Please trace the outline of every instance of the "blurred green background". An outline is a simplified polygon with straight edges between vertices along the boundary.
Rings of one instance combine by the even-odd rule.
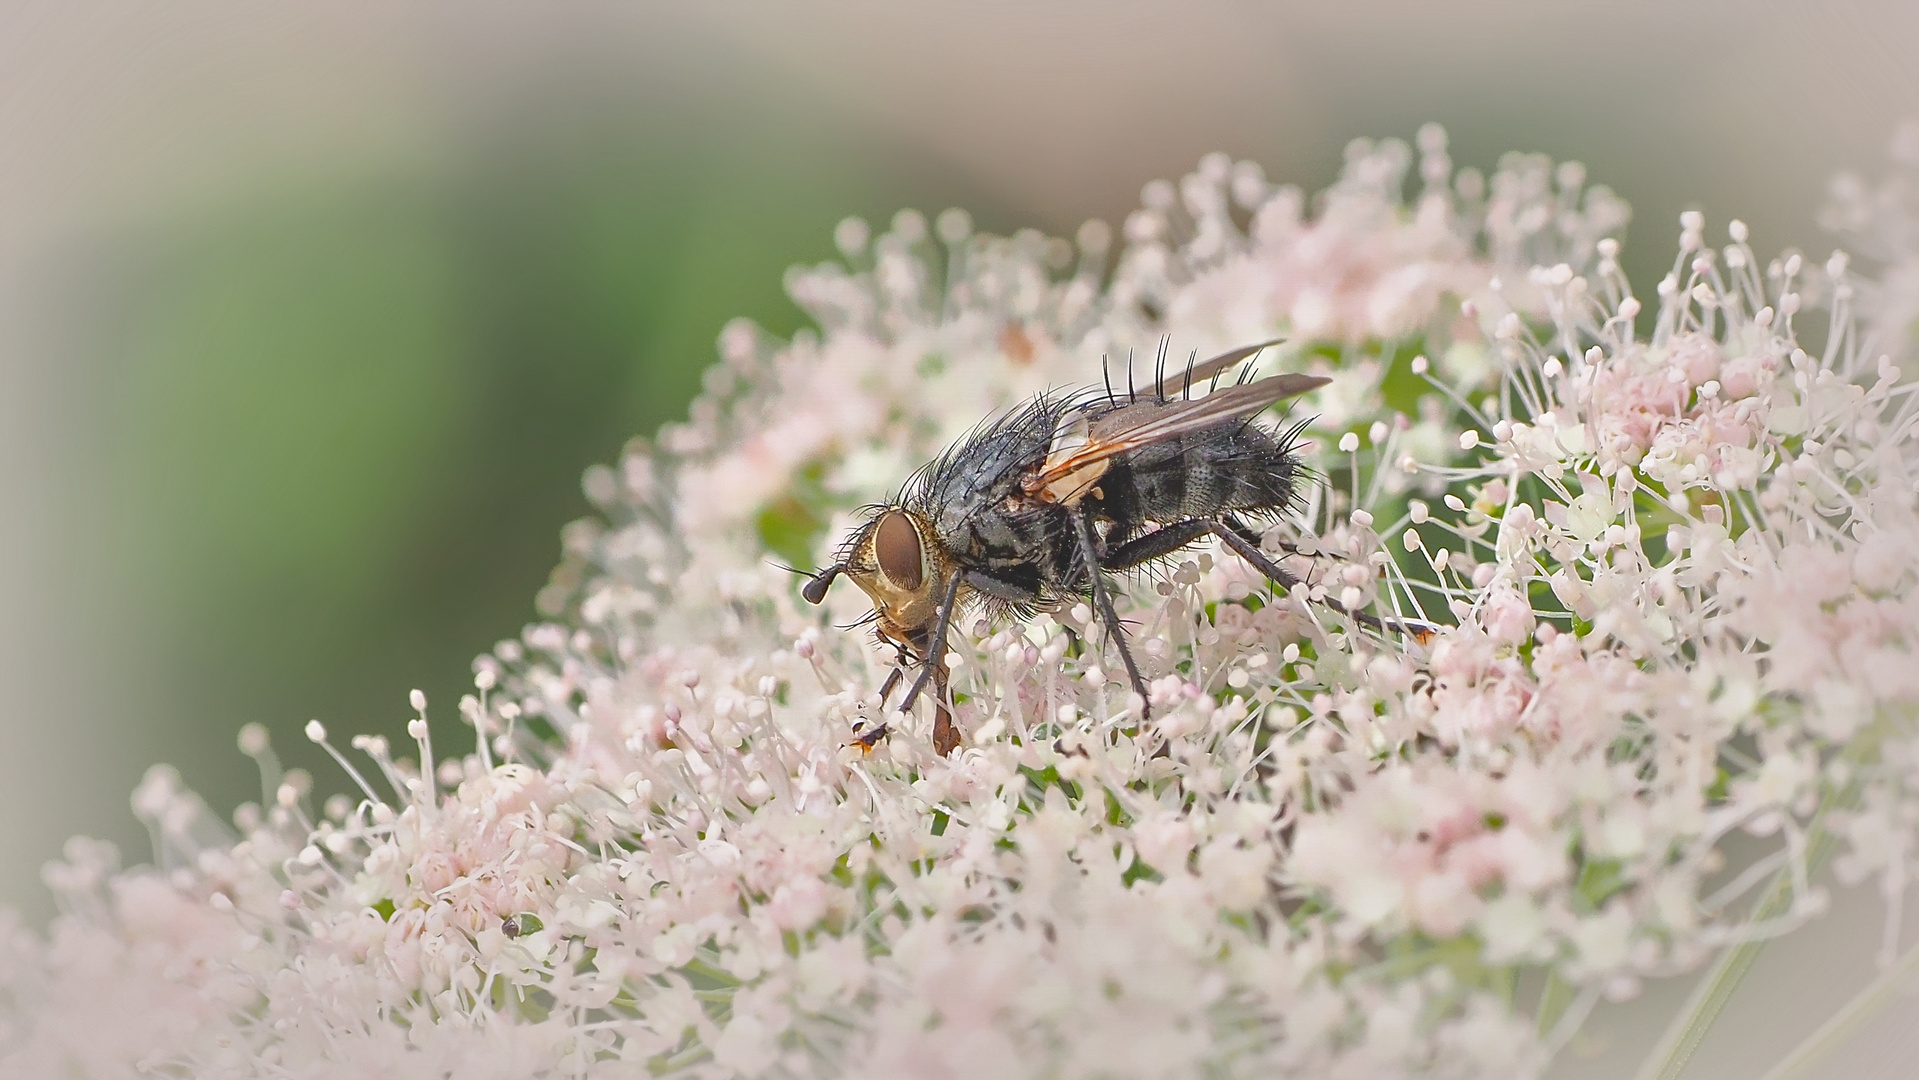
[[[298,732],[314,716],[340,733],[399,731],[411,687],[428,692],[438,737],[465,745],[453,711],[475,655],[530,620],[565,522],[586,512],[580,471],[683,410],[725,320],[743,314],[784,335],[801,323],[780,287],[786,266],[828,258],[839,218],[962,205],[989,231],[1030,225],[1067,235],[1088,216],[1118,222],[1148,179],[1177,176],[1215,148],[1262,162],[1271,178],[1317,189],[1336,175],[1345,141],[1447,124],[1456,162],[1487,168],[1512,148],[1579,159],[1634,205],[1626,268],[1645,294],[1670,262],[1678,212],[1703,207],[1714,239],[1739,215],[1761,249],[1831,247],[1812,222],[1829,175],[1844,167],[1879,172],[1893,124],[1919,112],[1919,5],[1901,2],[1356,3],[1340,5],[1065,0],[1044,4],[739,3],[712,7],[592,0],[558,9],[485,0],[346,0],[296,9],[218,0],[100,9],[51,0],[0,4],[0,749],[0,901],[41,921],[52,911],[36,870],[74,832],[115,839],[134,861],[147,853],[126,797],[148,763],[167,760],[220,812],[257,795],[255,770],[233,747],[241,723],[266,723],[289,762],[311,766],[324,791],[345,785]],[[1742,1075],[1860,981],[1878,922],[1846,938],[1813,939],[1781,996],[1699,1059]],[[1601,1032],[1657,1023],[1684,986],[1649,992]],[[1603,1045],[1562,1075],[1608,1075]]]
[[[309,715],[345,732],[399,729],[410,687],[425,689],[438,738],[471,742],[452,706],[471,686],[469,661],[532,618],[531,600],[556,558],[558,526],[587,512],[578,479],[586,464],[612,459],[626,438],[683,414],[725,321],[743,314],[786,336],[803,320],[781,291],[787,266],[830,257],[832,223],[848,212],[884,213],[931,195],[976,206],[987,200],[800,116],[727,123],[698,105],[663,115],[638,100],[589,100],[541,92],[433,168],[322,182],[283,176],[216,208],[141,230],[75,266],[88,304],[71,360],[95,382],[84,396],[96,459],[79,500],[89,564],[130,619],[125,651],[156,719],[178,723],[164,756],[217,808],[260,796],[251,767],[233,751],[233,732],[252,719],[268,725],[286,761],[312,766],[320,792],[345,788],[346,778],[298,733]],[[880,157],[885,172],[856,166]]]

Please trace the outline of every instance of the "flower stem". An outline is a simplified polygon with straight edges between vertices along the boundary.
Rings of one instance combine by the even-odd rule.
[[[1919,969],[1919,946],[1908,951],[1850,1000],[1833,1016],[1765,1074],[1762,1080],[1790,1080],[1801,1075],[1824,1056],[1856,1034]]]
[[[1677,1080],[1768,941],[1763,938],[1741,942],[1726,949],[1695,989],[1685,1008],[1677,1015],[1637,1074],[1635,1080]],[[1822,867],[1835,841],[1824,825],[1830,813],[1849,807],[1858,795],[1859,785],[1856,779],[1837,791],[1827,790],[1806,830],[1804,879],[1810,879]],[[1795,867],[1789,864],[1781,868],[1767,892],[1752,909],[1746,926],[1755,927],[1788,913],[1794,898]],[[1875,756],[1888,726],[1882,721],[1860,734],[1841,756],[1854,765]]]
[[[1567,1010],[1576,998],[1579,988],[1563,978],[1556,969],[1549,973],[1536,1010],[1536,1033],[1541,1040],[1549,1039]]]
[[[1682,1074],[1690,1059],[1767,942],[1759,940],[1744,942],[1727,949],[1696,988],[1684,1009],[1669,1027],[1635,1080],[1674,1080]],[[1790,895],[1790,883],[1782,878],[1754,910],[1751,921],[1756,922],[1779,914]]]

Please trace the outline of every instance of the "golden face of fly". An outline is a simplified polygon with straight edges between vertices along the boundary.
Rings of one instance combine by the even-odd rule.
[[[856,534],[844,573],[873,601],[882,634],[895,641],[904,641],[910,632],[926,627],[936,619],[944,570],[927,542],[928,526],[913,513],[900,507],[890,507],[883,511]]]

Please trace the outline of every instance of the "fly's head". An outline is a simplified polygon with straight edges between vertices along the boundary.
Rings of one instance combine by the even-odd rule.
[[[841,550],[840,561],[817,572],[802,588],[802,595],[809,603],[821,604],[832,581],[843,572],[873,601],[882,638],[904,645],[914,633],[929,626],[936,620],[943,588],[952,572],[933,543],[930,524],[914,512],[898,506],[887,506],[853,533]]]

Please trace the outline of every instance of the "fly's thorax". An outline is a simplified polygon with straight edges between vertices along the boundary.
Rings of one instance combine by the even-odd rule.
[[[882,510],[852,538],[850,557],[845,560],[846,574],[873,602],[884,633],[897,639],[936,620],[939,602],[953,570],[933,540],[929,523],[914,512],[895,505]]]

